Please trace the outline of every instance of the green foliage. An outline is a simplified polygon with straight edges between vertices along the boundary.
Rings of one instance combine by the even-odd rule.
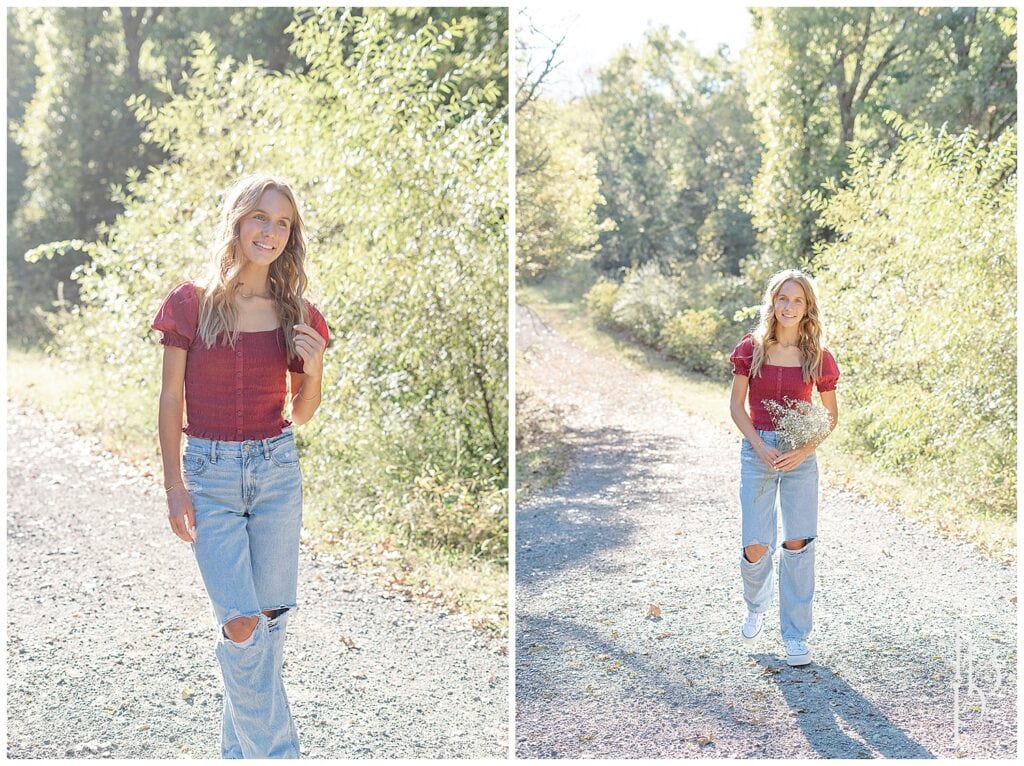
[[[160,105],[170,97],[171,85],[187,72],[194,32],[204,30],[229,53],[256,51],[274,67],[298,61],[287,52],[292,39],[283,33],[293,14],[288,8],[24,8],[8,10],[9,61],[8,116],[12,124],[8,137],[8,224],[9,325],[16,341],[39,341],[44,337],[43,326],[36,318],[40,304],[48,311],[61,284],[64,298],[77,301],[76,284],[69,279],[72,270],[88,261],[88,253],[69,251],[64,258],[28,264],[21,256],[40,243],[76,238],[91,239],[123,209],[109,191],[134,167],[143,169],[160,164],[167,157],[160,147],[141,141],[142,126],[130,109],[130,101],[143,96]]]
[[[574,262],[589,259],[596,249],[600,229],[595,209],[605,201],[599,192],[595,158],[580,146],[580,133],[572,129],[565,113],[572,108],[542,101],[532,101],[517,112],[517,168],[516,183],[517,273],[521,279],[539,279],[545,275],[563,270]]]
[[[720,272],[735,273],[740,259],[752,253],[755,241],[748,214],[740,208],[741,199],[758,166],[759,156],[744,84],[722,53],[704,58],[681,36],[672,36],[666,27],[650,31],[638,49],[625,48],[600,71],[600,90],[587,100],[597,122],[591,136],[605,203],[598,212],[617,224],[603,233],[597,263],[606,273],[654,261],[663,266],[701,261],[715,264]]]
[[[602,278],[590,288],[584,296],[584,303],[588,314],[597,326],[606,327],[613,327],[615,323],[613,311],[618,295],[619,288],[617,284],[606,280]]]
[[[507,409],[507,129],[499,91],[480,80],[503,65],[487,55],[467,56],[458,69],[446,68],[445,58],[466,30],[459,18],[410,29],[400,16],[376,9],[357,16],[334,8],[306,14],[288,29],[305,71],[275,72],[218,56],[210,38],[201,39],[181,88],[160,106],[144,96],[133,101],[147,140],[158,144],[174,160],[131,177],[118,193],[125,210],[94,245],[94,257],[78,274],[84,305],[73,311],[59,336],[66,353],[106,360],[110,375],[96,385],[115,400],[124,387],[144,388],[156,402],[160,354],[147,324],[171,286],[204,270],[224,188],[240,173],[266,169],[291,179],[309,231],[311,295],[330,323],[334,340],[325,360],[324,401],[316,418],[301,429],[302,439],[316,445],[305,457],[307,483],[313,495],[332,505],[340,524],[390,525],[420,543],[458,548],[500,560],[507,549],[506,477]],[[333,53],[347,46],[351,53],[345,60]]]
[[[908,119],[930,121],[959,131],[970,124],[990,140],[1011,125],[1016,115],[1015,34],[1003,23],[1016,16],[1014,9],[781,7],[754,9],[754,32],[745,65],[749,73],[750,101],[764,155],[752,187],[748,207],[759,236],[763,272],[811,263],[813,246],[832,237],[829,228],[817,228],[815,215],[805,194],[818,189],[826,180],[839,178],[846,166],[850,141],[884,155],[898,143],[883,117],[884,110],[895,110]]]
[[[587,312],[594,324],[601,327],[627,329],[641,341],[664,351],[689,369],[720,378],[729,376],[728,354],[752,323],[749,318],[738,319],[736,315],[757,301],[757,297],[743,278],[715,276],[709,264],[691,264],[670,277],[662,274],[655,264],[648,264],[631,272],[621,286],[600,278],[582,298]]]
[[[711,307],[700,311],[686,310],[678,313],[665,323],[660,336],[661,347],[669,354],[689,369],[719,377],[727,375],[730,370],[726,354],[722,350],[723,333],[730,325],[719,309]]]
[[[1015,511],[1016,401],[1016,238],[1014,220],[1016,196],[1016,131],[1008,130],[992,143],[982,142],[971,129],[958,135],[934,134],[891,116],[889,121],[904,139],[889,159],[878,158],[861,148],[854,152],[842,186],[833,183],[813,199],[825,224],[837,230],[838,240],[818,254],[827,326],[843,370],[844,435],[892,467],[910,466],[933,478],[938,491],[961,502],[1008,515]]]
[[[683,307],[683,300],[678,288],[670,278],[661,273],[656,263],[651,262],[630,271],[618,289],[612,315],[615,323],[627,329],[642,342],[654,346],[658,343],[664,323]]]

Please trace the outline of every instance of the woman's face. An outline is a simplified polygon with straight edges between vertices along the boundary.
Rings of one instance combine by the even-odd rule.
[[[774,303],[774,310],[776,322],[784,328],[797,328],[807,311],[807,305],[805,292],[802,286],[796,281],[790,280],[784,283],[777,294]]]
[[[287,244],[289,239],[294,213],[288,197],[276,189],[268,188],[262,194],[255,208],[242,218],[239,229],[239,241],[243,256],[248,263],[268,267],[280,256]]]

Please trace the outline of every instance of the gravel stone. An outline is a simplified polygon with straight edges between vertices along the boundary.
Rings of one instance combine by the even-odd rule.
[[[8,401],[7,755],[11,758],[218,758],[222,687],[214,652],[216,627],[190,548],[173,536],[167,524],[159,476],[142,476],[139,468],[103,451],[95,438],[75,434],[70,425]],[[400,599],[383,599],[373,585],[332,557],[304,547],[300,558],[298,609],[289,624],[284,677],[304,756],[315,758],[371,757],[505,758],[508,751],[508,660],[501,641],[479,635],[461,615],[446,615]]]
[[[522,758],[705,757],[723,758],[1016,757],[1016,571],[911,522],[884,506],[828,485],[828,464],[822,464],[812,665],[788,668],[780,636],[777,592],[756,645],[745,647],[738,634],[745,612],[739,571],[740,517],[738,483],[740,435],[678,410],[652,374],[584,349],[550,328],[533,310],[517,307],[517,386],[564,413],[574,461],[566,476],[551,489],[531,496],[516,510],[516,754]],[[660,607],[660,617],[648,617],[651,604]]]

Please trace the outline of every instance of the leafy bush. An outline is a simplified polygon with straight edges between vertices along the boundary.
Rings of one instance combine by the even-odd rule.
[[[727,355],[723,350],[723,331],[729,328],[730,324],[718,309],[712,307],[700,311],[686,310],[678,313],[665,324],[660,334],[660,344],[664,350],[691,370],[721,376],[728,373]]]
[[[954,136],[911,128],[892,115],[888,118],[903,139],[890,159],[875,159],[862,150],[854,152],[844,185],[827,188],[833,199],[815,198],[824,223],[837,231],[838,239],[819,253],[826,326],[844,375],[840,383],[848,425],[840,432],[890,466],[909,466],[932,479],[935,491],[984,510],[1006,514],[1015,513],[1016,397],[1016,132],[1010,129],[992,144],[981,143],[971,130]]]
[[[158,109],[143,97],[134,104],[146,127],[145,139],[159,143],[173,159],[140,181],[136,174],[119,193],[125,210],[98,242],[82,245],[93,259],[77,276],[84,302],[58,334],[65,354],[105,360],[108,375],[95,388],[116,402],[124,389],[149,391],[154,413],[160,377],[159,348],[147,325],[163,297],[177,281],[196,276],[205,268],[223,189],[240,173],[267,169],[292,181],[308,226],[311,295],[330,323],[334,340],[325,359],[324,400],[317,417],[301,429],[308,489],[346,523],[399,526],[411,540],[503,558],[507,539],[507,483],[507,125],[499,87],[481,75],[501,69],[501,45],[460,53],[457,68],[446,58],[478,21],[462,18],[404,29],[395,14],[373,8],[357,18],[338,8],[306,13],[290,28],[296,53],[305,59],[305,72],[270,73],[256,63],[219,59],[208,40],[199,47],[181,91]]]
[[[675,313],[684,307],[679,288],[673,281],[661,273],[656,263],[649,262],[629,272],[618,290],[612,313],[615,323],[627,329],[644,343],[654,346],[658,343],[663,326]]]
[[[602,278],[584,295],[584,302],[586,309],[592,320],[597,326],[611,327],[615,325],[613,311],[619,289],[618,285]]]

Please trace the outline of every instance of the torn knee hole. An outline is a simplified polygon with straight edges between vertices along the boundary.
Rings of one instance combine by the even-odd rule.
[[[814,538],[802,538],[804,539],[791,540],[783,542],[783,547],[789,550],[801,550],[807,546]]]
[[[750,563],[757,563],[764,555],[768,551],[767,546],[755,544],[744,547],[743,552],[744,558]]]
[[[222,628],[224,634],[227,638],[236,643],[242,643],[250,638],[258,625],[259,620],[258,616],[239,616],[225,623]]]

